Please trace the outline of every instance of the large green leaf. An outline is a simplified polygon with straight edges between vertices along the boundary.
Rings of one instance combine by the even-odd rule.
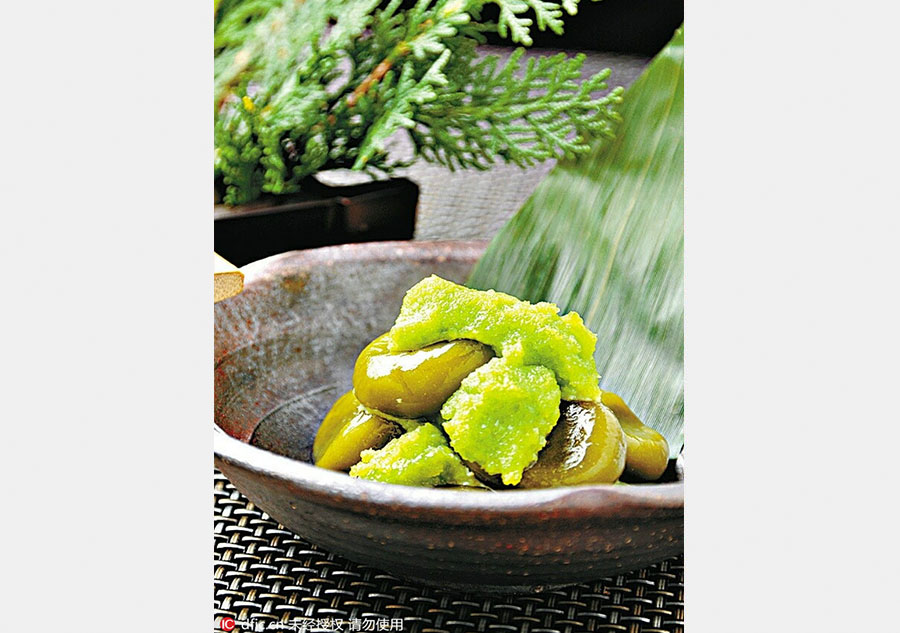
[[[469,283],[476,288],[494,288],[532,301],[545,300],[557,303],[564,311],[577,310],[599,338],[595,358],[602,377],[601,387],[619,393],[642,419],[665,435],[675,455],[683,444],[683,41],[683,26],[626,93],[615,141],[596,141],[590,153],[574,161],[562,162],[539,185],[532,197],[497,235],[475,269]]]

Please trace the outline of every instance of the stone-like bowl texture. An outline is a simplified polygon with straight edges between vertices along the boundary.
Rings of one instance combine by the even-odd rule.
[[[238,489],[266,512],[302,537],[352,560],[380,568],[399,576],[436,585],[492,591],[523,591],[587,581],[645,566],[682,552],[684,482],[633,486],[592,486],[525,491],[475,492],[407,487],[355,480],[346,475],[314,467],[310,462],[312,442],[319,424],[335,399],[350,388],[355,357],[368,342],[391,327],[406,289],[431,273],[462,283],[485,246],[485,242],[384,242],[337,246],[280,255],[245,266],[245,289],[241,294],[215,305],[215,463]]]

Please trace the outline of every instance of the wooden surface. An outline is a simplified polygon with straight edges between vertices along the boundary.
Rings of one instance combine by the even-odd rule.
[[[218,302],[222,300],[236,295],[242,291],[244,278],[243,274],[239,269],[217,254],[214,253],[214,302]]]

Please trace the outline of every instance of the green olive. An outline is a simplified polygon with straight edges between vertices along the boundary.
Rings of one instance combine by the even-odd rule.
[[[368,412],[350,390],[337,400],[323,420],[313,444],[313,458],[315,465],[334,470],[345,471],[360,461],[361,451],[368,449],[380,449],[392,439],[400,435],[402,430],[392,422]]]
[[[473,474],[477,480],[488,488],[494,490],[499,489],[510,488],[502,483],[502,479],[500,475],[492,475],[486,472],[478,463],[461,458],[463,463]]]
[[[637,417],[619,395],[606,391],[601,395],[601,402],[611,410],[618,420],[626,436],[627,450],[625,472],[630,477],[644,481],[653,481],[659,478],[667,467],[669,456],[669,447],[665,438],[655,430],[647,426]]]
[[[571,402],[563,401],[560,406],[560,418],[547,439],[547,443],[538,456],[537,462],[523,473],[519,488],[541,488],[598,483],[614,483],[623,472],[626,456],[626,440],[622,429],[612,412],[602,404],[591,402]]]
[[[393,353],[389,351],[389,335],[385,334],[372,341],[360,354],[355,365],[353,379],[354,391],[359,401],[369,408],[388,415],[403,418],[418,418],[436,414],[449,396],[459,388],[463,378],[495,356],[490,348],[472,340],[457,340],[433,344],[416,351]]]

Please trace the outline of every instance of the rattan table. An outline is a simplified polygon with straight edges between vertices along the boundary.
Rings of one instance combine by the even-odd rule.
[[[567,588],[527,595],[495,597],[451,592],[415,585],[371,567],[356,564],[314,546],[277,523],[234,488],[218,470],[214,475],[214,630],[257,631],[308,631],[401,630],[407,633],[473,633],[477,632],[566,633],[615,631],[629,633],[683,632],[683,556],[633,572]],[[438,167],[417,162],[404,173],[421,187],[415,239],[490,238],[522,204],[551,165],[546,164],[527,170],[501,165],[488,172],[450,172]],[[611,67],[610,85],[629,85],[649,60],[630,56],[587,53],[586,68],[592,71]],[[329,177],[334,182],[350,182],[354,176],[338,174]],[[401,154],[409,150],[400,143],[394,149]]]

